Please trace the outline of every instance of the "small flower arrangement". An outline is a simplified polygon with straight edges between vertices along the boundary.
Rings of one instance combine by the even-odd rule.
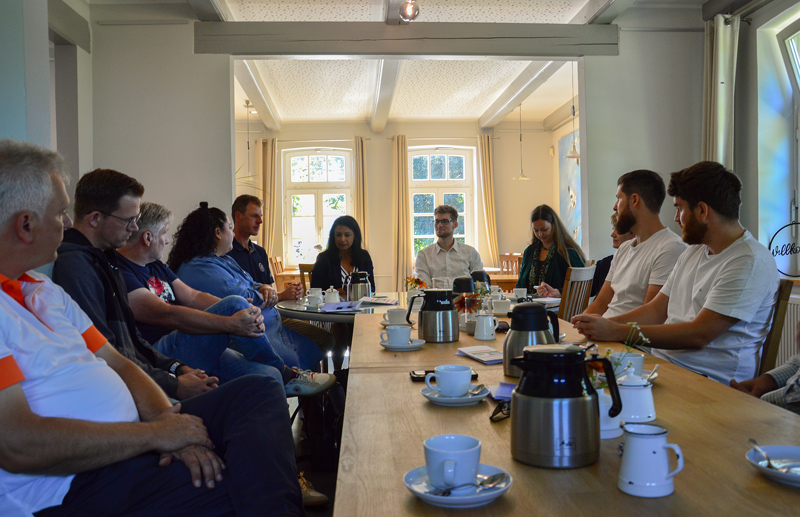
[[[416,277],[407,276],[404,281],[405,286],[406,290],[415,289],[423,289],[427,288],[427,283],[420,278]]]
[[[635,322],[629,322],[630,329],[628,335],[623,343],[624,347],[622,354],[611,363],[614,370],[618,370],[621,365],[625,365],[623,370],[633,365],[629,358],[626,365],[626,359],[628,355],[641,350],[640,346],[649,344],[651,341],[642,334],[640,326]],[[587,364],[587,371],[593,386],[597,389],[601,389],[607,387],[607,382],[604,375],[600,378],[599,374],[605,374],[601,364]],[[607,348],[604,357],[608,359],[612,352],[612,348]]]
[[[481,307],[482,295],[475,293],[470,294],[466,293],[455,299],[454,304],[459,312],[466,313],[473,313],[478,311]]]

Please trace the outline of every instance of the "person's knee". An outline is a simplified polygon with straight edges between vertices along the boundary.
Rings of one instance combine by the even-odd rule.
[[[237,295],[229,295],[207,308],[206,311],[217,314],[231,315],[243,309],[251,307],[251,304],[244,297]]]

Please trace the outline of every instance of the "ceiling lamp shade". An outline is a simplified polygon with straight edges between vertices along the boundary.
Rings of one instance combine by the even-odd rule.
[[[575,120],[576,112],[574,102],[575,97],[574,88],[574,69],[570,63],[571,70],[572,82],[571,95],[572,93],[572,131],[574,136],[575,130]],[[573,139],[570,151],[565,155],[565,158],[574,159],[578,160],[581,157],[576,147],[575,136]]]
[[[575,140],[573,140],[570,151],[565,155],[566,158],[575,159],[581,158],[580,157],[580,155],[576,147],[576,143]]]
[[[414,0],[406,0],[400,5],[399,12],[400,17],[403,21],[408,22],[414,21],[418,17],[419,13],[419,7]]]

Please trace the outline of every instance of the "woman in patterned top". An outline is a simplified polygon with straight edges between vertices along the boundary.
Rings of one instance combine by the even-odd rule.
[[[346,295],[343,289],[347,276],[354,271],[367,272],[372,288],[372,292],[375,292],[375,284],[372,261],[368,252],[362,248],[362,235],[358,224],[352,216],[341,216],[335,220],[331,228],[326,250],[318,254],[311,276],[311,287],[326,289],[331,286],[339,290],[340,294]]]

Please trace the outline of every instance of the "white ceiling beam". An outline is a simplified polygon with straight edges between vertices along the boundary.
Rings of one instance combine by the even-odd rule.
[[[266,86],[263,82],[254,62],[245,60],[234,60],[234,73],[245,93],[258,112],[258,116],[262,121],[267,129],[277,131],[281,130],[282,122],[275,105],[270,96]]]
[[[382,132],[385,128],[387,123],[397,81],[400,64],[400,60],[394,59],[381,59],[378,64],[377,77],[375,91],[375,99],[370,122],[371,131],[378,133]]]
[[[200,21],[210,22],[231,21],[234,19],[232,14],[225,0],[187,0],[193,10]]]
[[[250,58],[264,56],[292,55],[297,56],[347,56],[353,58],[373,58],[378,57],[408,59],[421,58],[426,56],[519,58],[546,57],[550,58],[607,55],[618,55],[619,32],[616,25],[530,24],[459,23],[414,23],[402,26],[376,22],[195,22],[195,54],[226,54]]]
[[[573,17],[570,23],[581,24],[610,24],[623,12],[633,5],[636,0],[589,0],[577,15]]]
[[[524,101],[534,91],[545,82],[566,63],[562,62],[548,61],[544,63],[534,62],[529,64],[498,97],[479,119],[479,128],[490,128],[495,126],[503,120],[513,109]]]
[[[48,0],[48,24],[50,29],[70,43],[79,47],[88,53],[91,53],[91,33],[88,21],[61,0]]]
[[[565,123],[572,119],[573,115],[572,110],[573,106],[578,106],[578,97],[576,96],[554,111],[543,120],[543,130],[552,131],[563,125]],[[577,108],[576,110],[576,116],[577,114]]]

